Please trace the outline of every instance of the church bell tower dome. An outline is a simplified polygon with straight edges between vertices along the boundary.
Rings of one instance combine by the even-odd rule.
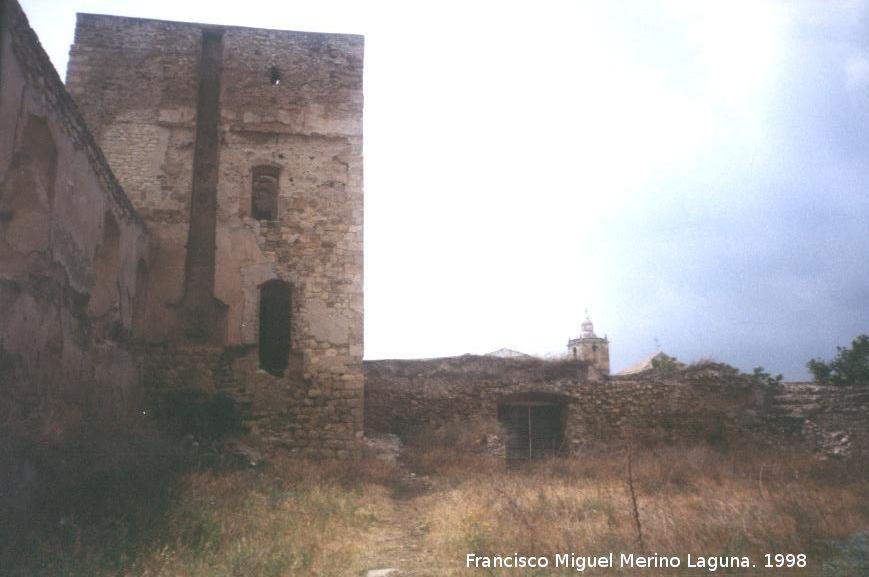
[[[589,317],[587,316],[585,321],[581,325],[581,338],[595,338],[596,336],[593,329],[593,324]]]

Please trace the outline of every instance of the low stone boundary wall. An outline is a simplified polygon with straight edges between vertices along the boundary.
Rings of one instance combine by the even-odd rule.
[[[674,442],[746,443],[779,446],[801,445],[823,449],[829,435],[847,436],[850,451],[865,450],[869,391],[778,382],[740,373],[727,365],[709,363],[669,372],[651,371],[628,377],[598,377],[582,362],[529,359],[508,359],[467,355],[460,357],[434,359],[365,361],[365,431],[397,434],[406,437],[419,430],[479,418],[497,418],[499,405],[524,396],[554,399],[565,406],[564,438],[567,451],[578,453],[589,447],[631,440],[639,443]]]

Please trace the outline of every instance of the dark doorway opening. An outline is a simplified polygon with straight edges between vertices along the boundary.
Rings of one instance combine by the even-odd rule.
[[[564,418],[565,414],[563,403],[543,400],[519,400],[499,405],[498,416],[506,432],[506,456],[508,465],[513,466],[532,460],[556,455],[561,449],[563,445]]]
[[[259,352],[259,360],[260,368],[276,376],[283,376],[288,364],[291,336],[292,314],[292,287],[282,280],[273,280],[265,283],[260,287]]]

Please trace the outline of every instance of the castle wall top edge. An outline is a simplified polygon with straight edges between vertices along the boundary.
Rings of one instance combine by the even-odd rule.
[[[139,17],[77,12],[76,16],[77,22],[76,30],[82,25],[97,26],[101,24],[115,24],[124,23],[129,24],[170,26],[177,28],[204,28],[247,31],[259,31],[301,36],[320,36],[326,38],[342,39],[348,42],[364,44],[364,35],[360,34],[288,30],[284,29],[217,24],[197,22],[167,20]]]

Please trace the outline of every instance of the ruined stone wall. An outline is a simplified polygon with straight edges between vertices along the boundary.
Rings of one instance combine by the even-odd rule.
[[[761,386],[749,377],[718,366],[692,368],[676,375],[648,374],[630,377],[595,378],[595,372],[581,362],[465,356],[443,359],[368,361],[364,363],[366,378],[365,410],[366,431],[405,434],[425,425],[437,426],[452,422],[460,424],[476,416],[496,418],[498,406],[520,395],[537,395],[564,403],[567,412],[564,434],[567,448],[576,453],[589,446],[602,445],[630,438],[643,442],[677,442],[692,441],[727,442],[753,435],[773,441],[798,439],[802,423],[776,406],[776,387]]]
[[[143,31],[148,40],[137,44],[131,32],[128,44],[122,19],[96,19],[92,26],[87,16],[80,16],[67,73],[67,86],[84,114],[89,126],[134,205],[147,222],[154,238],[154,257],[157,267],[149,285],[148,321],[143,329],[145,336],[152,340],[166,338],[177,328],[174,304],[180,303],[183,297],[184,273],[192,176],[198,79],[197,68],[201,32],[197,29],[179,29],[153,26]]]
[[[203,345],[144,344],[144,380],[150,384],[147,393],[150,407],[170,393],[194,389],[214,395],[223,395],[232,399],[246,429],[246,438],[269,453],[285,450],[315,455],[346,456],[353,450],[347,439],[347,425],[339,418],[340,410],[349,411],[357,406],[358,399],[355,392],[333,392],[329,395],[317,382],[300,377],[303,355],[298,352],[291,353],[286,378],[278,379],[264,371],[257,370],[257,359],[250,347],[220,347]]]
[[[829,454],[842,456],[855,455],[869,456],[869,386],[863,385],[838,386],[799,382],[797,383],[785,383],[776,401],[778,406],[787,414],[799,420],[803,425],[803,431],[807,440],[819,451]]]
[[[266,387],[281,386],[288,392],[286,402],[302,413],[302,421],[321,427],[321,438],[306,441],[312,448],[328,445],[338,436],[347,447],[362,427],[363,266],[362,253],[362,37],[252,29],[80,14],[66,81],[126,190],[153,232],[158,273],[151,277],[145,338],[150,342],[181,341],[190,331],[189,320],[210,316],[199,312],[205,297],[191,298],[193,291],[212,293],[215,323],[199,330],[211,334],[210,344],[231,347],[258,346],[261,286],[278,279],[292,287],[292,354],[303,358],[297,373],[264,377],[254,362],[245,363],[250,372],[237,378]],[[254,218],[255,168],[266,167],[276,176],[277,199],[270,218]],[[208,50],[217,67],[207,74],[202,54],[203,38],[211,34],[220,37]],[[202,127],[207,101],[218,104],[213,125]],[[299,382],[318,399],[316,403],[296,402]],[[213,188],[195,194],[193,173],[207,175],[196,179],[198,185],[214,176]],[[212,78],[213,95],[201,92],[205,77]],[[298,427],[287,419],[287,431]]]
[[[499,401],[512,395],[527,392],[544,393],[562,397],[572,404],[576,400],[571,396],[577,383],[588,380],[589,370],[588,365],[580,361],[560,362],[544,362],[533,359],[467,355],[460,357],[414,360],[364,361],[366,381],[365,396],[365,431],[403,434],[425,425],[436,427],[452,421],[461,422],[480,415],[492,417],[497,416],[497,405]]]
[[[2,2],[2,34],[0,42],[0,429],[0,436],[43,446],[64,441],[90,428],[122,425],[141,409],[140,361],[128,345],[132,334],[143,319],[143,298],[149,266],[147,229],[122,190],[16,2]]]

